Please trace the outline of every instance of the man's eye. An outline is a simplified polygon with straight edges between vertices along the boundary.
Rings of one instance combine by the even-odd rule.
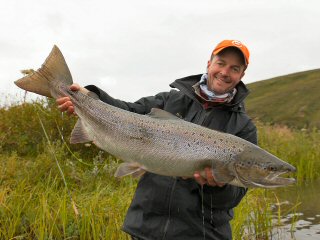
[[[240,70],[239,68],[234,68],[232,69],[233,71],[238,73]]]

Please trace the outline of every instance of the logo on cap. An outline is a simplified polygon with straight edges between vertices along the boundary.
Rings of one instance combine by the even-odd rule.
[[[242,47],[242,43],[241,42],[237,40],[233,40],[232,43],[234,46],[241,48]]]

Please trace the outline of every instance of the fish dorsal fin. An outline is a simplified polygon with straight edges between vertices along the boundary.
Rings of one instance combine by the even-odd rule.
[[[161,119],[166,120],[181,120],[180,118],[174,115],[173,114],[158,108],[152,108],[150,112],[150,113],[146,114],[149,116],[153,118]]]
[[[99,100],[100,100],[98,95],[95,93],[91,91],[88,91],[86,95],[94,99]]]
[[[80,119],[76,122],[74,129],[73,129],[71,134],[70,141],[71,144],[82,143],[91,142],[92,140],[89,136],[85,130],[85,129]]]
[[[114,176],[119,178],[122,177],[126,176],[131,175],[135,178],[137,178],[141,176],[146,172],[142,167],[140,164],[131,162],[132,163],[121,163],[119,167],[117,169],[114,175]]]

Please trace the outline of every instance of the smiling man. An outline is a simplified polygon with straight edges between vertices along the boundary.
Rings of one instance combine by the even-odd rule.
[[[231,41],[231,42],[227,40],[220,43],[216,49],[214,50],[211,58],[207,65],[208,79],[208,88],[213,91],[217,94],[223,94],[231,91],[240,81],[244,75],[246,67],[248,63],[249,53],[246,47],[238,41]],[[231,44],[237,47],[230,47]]]
[[[194,179],[187,179],[162,176],[147,172],[141,177],[136,190],[135,195],[129,208],[123,226],[123,230],[136,240],[197,240],[201,239],[214,240],[232,239],[229,221],[233,218],[233,208],[237,206],[245,194],[247,189],[227,184],[216,182],[210,168],[205,168],[205,178],[198,172],[194,173]],[[237,40],[224,40],[215,47],[207,64],[207,72],[175,80],[170,86],[175,89],[160,93],[154,96],[144,97],[133,103],[126,102],[115,99],[99,88],[91,84],[85,88],[95,93],[103,101],[109,104],[123,109],[141,114],[148,114],[152,108],[159,108],[178,116],[187,121],[217,130],[235,135],[256,144],[257,140],[256,128],[245,112],[243,101],[248,94],[248,90],[241,80],[249,63],[249,52],[246,46]],[[61,97],[57,101],[61,111],[74,112],[74,106],[68,97]],[[80,85],[74,84],[70,88],[75,91],[80,90]]]

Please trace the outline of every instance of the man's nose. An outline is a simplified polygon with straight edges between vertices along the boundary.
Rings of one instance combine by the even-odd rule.
[[[220,72],[223,76],[228,76],[230,71],[229,70],[229,69],[225,67],[221,69]]]

